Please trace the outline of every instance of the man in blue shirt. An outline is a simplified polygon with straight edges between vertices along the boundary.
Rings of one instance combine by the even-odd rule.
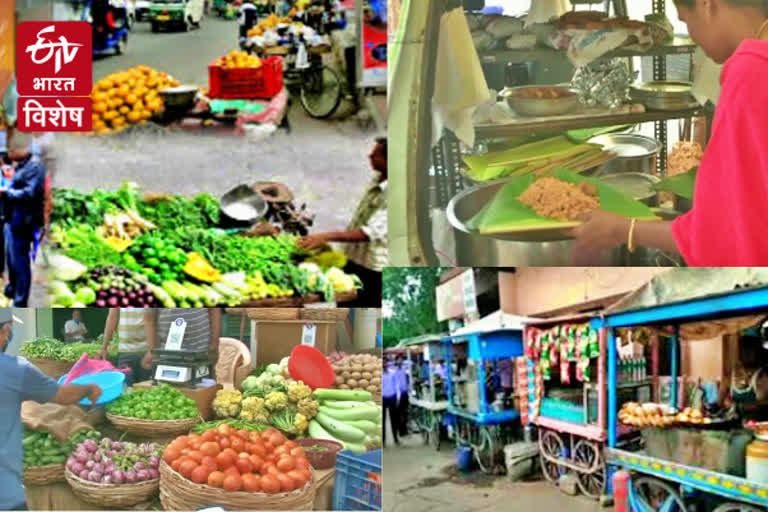
[[[399,436],[400,424],[398,406],[402,393],[399,384],[399,377],[394,362],[390,359],[385,362],[385,370],[382,379],[382,394],[385,417],[383,419],[383,434],[382,438],[384,447],[386,444],[386,417],[388,414],[395,444],[399,445]]]
[[[3,491],[0,495],[0,510],[26,510],[26,500],[22,480],[22,438],[21,403],[29,400],[41,403],[52,402],[63,405],[75,404],[85,397],[94,402],[101,396],[101,388],[95,384],[84,386],[73,384],[59,386],[56,381],[45,375],[36,367],[23,358],[6,355],[5,351],[13,337],[13,324],[22,322],[13,315],[10,308],[0,308],[0,481],[3,485]]]
[[[30,251],[34,243],[36,233],[43,227],[46,168],[39,156],[33,155],[31,151],[32,139],[29,135],[16,131],[9,143],[9,158],[15,163],[16,172],[7,185],[0,190],[0,195],[6,205],[7,216],[5,227],[5,242],[9,273],[9,283],[5,290],[5,296],[12,298],[14,307],[27,307],[32,277]]]

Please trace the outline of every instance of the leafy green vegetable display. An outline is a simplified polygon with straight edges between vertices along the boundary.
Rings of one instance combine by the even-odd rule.
[[[122,395],[116,400],[110,403],[106,407],[107,412],[115,415],[154,420],[168,420],[192,418],[198,417],[199,413],[196,402],[176,389],[167,384],[163,384],[149,389],[138,389]]]
[[[59,258],[63,270],[49,286],[52,305],[64,307],[86,305],[101,307],[138,305],[152,307],[156,303],[168,307],[194,307],[235,306],[264,299],[321,294],[329,302],[339,293],[350,292],[360,287],[360,282],[339,269],[346,261],[343,255],[337,254],[318,259],[320,266],[302,261],[313,255],[296,247],[297,237],[292,235],[242,236],[222,229],[219,200],[207,192],[190,198],[165,194],[143,194],[135,183],[125,183],[114,191],[98,189],[86,194],[72,189],[55,189],[50,241],[57,251],[51,258]],[[127,277],[142,284],[137,290],[115,285],[104,288],[104,281],[118,281]]]
[[[92,343],[81,342],[73,343],[65,343],[54,338],[46,337],[42,337],[22,344],[20,351],[20,355],[26,358],[35,359],[48,359],[66,362],[75,362],[79,360],[83,353],[87,353],[91,357],[97,357],[101,349],[101,343],[97,341]],[[117,345],[113,342],[108,347],[108,355],[111,357],[117,357]]]
[[[23,451],[23,466],[26,468],[43,466],[55,464],[64,464],[67,457],[77,444],[88,439],[98,440],[101,436],[100,432],[93,430],[87,431],[85,430],[78,432],[65,442],[58,440],[55,436],[48,432],[32,430],[24,426],[22,443]]]
[[[52,238],[58,242],[64,249],[63,254],[85,265],[89,270],[98,267],[119,265],[121,261],[120,253],[108,245],[98,234],[95,229],[87,225],[79,224],[63,229],[55,225],[52,229]]]

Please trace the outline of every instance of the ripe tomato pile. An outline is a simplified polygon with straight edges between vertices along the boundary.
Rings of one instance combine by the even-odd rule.
[[[226,423],[200,434],[191,434],[178,437],[166,447],[163,453],[163,460],[184,477],[196,483],[222,488],[226,491],[238,491],[272,493],[289,492],[303,487],[312,478],[311,467],[303,449],[293,441],[288,440],[277,429],[269,428],[265,432],[237,430]]]

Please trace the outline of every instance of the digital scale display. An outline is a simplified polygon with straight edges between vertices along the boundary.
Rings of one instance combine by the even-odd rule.
[[[181,372],[179,370],[163,369],[161,375],[163,377],[174,378],[178,378],[181,376]]]

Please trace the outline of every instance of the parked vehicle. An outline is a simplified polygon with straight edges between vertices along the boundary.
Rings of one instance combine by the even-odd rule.
[[[204,14],[204,0],[163,0],[161,1],[152,1],[150,5],[149,16],[152,32],[156,32],[161,29],[180,28],[186,31],[193,27],[199,27]]]
[[[135,11],[135,17],[137,22],[145,21],[149,19],[149,11],[151,2],[148,0],[136,0],[134,5]]]
[[[116,55],[122,54],[127,50],[128,34],[128,14],[125,6],[117,7],[107,0],[90,0],[83,11],[81,20],[92,23],[93,37],[93,55],[99,55],[112,52]]]

